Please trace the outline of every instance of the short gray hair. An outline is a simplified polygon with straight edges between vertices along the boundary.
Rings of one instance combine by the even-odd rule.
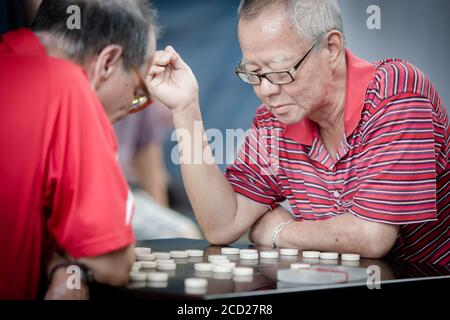
[[[337,30],[343,33],[343,25],[341,13],[337,0],[241,0],[238,11],[239,19],[246,20],[250,20],[255,18],[265,11],[278,4],[284,3],[286,7],[286,12],[297,32],[299,36],[303,37],[312,42],[319,40],[328,32],[332,30]]]
[[[67,57],[73,61],[82,64],[90,57],[97,54],[107,46],[113,44],[120,45],[123,50],[124,65],[127,70],[131,65],[142,66],[148,53],[149,36],[153,32],[158,33],[158,28],[156,20],[157,13],[148,0],[44,0],[40,7],[32,24],[32,30],[36,32],[47,32],[53,35],[57,44],[64,52]],[[67,16],[67,8],[72,5],[77,5],[81,11],[81,29],[70,30],[66,24]]]

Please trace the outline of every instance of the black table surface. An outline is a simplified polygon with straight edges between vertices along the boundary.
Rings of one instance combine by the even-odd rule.
[[[205,292],[199,293],[187,293],[184,284],[184,279],[190,277],[199,277],[194,270],[194,264],[198,262],[207,262],[207,256],[221,253],[221,246],[214,246],[203,240],[197,240],[180,238],[138,241],[135,246],[144,247],[150,247],[153,252],[168,252],[174,250],[199,249],[204,250],[204,256],[200,258],[175,259],[177,266],[175,271],[169,272],[169,281],[164,285],[156,285],[149,282],[131,282],[125,287],[115,288],[98,284],[94,286],[91,297],[101,299],[105,298],[144,299],[177,299],[212,300],[235,299],[249,297],[265,297],[306,293],[318,293],[328,290],[345,290],[349,288],[360,288],[360,290],[368,290],[367,280],[325,285],[290,284],[277,281],[277,269],[290,269],[290,264],[296,262],[306,262],[301,258],[301,254],[293,257],[281,256],[277,259],[263,261],[261,257],[257,262],[239,260],[239,256],[230,257],[231,261],[236,262],[236,266],[249,266],[254,268],[254,274],[250,281],[244,282],[234,281],[232,276],[221,276],[211,273],[207,275],[203,274],[200,276],[208,279],[208,286]],[[410,283],[430,284],[429,287],[450,283],[450,267],[422,264],[415,264],[362,258],[357,264],[346,268],[377,266],[380,273],[380,286],[398,285],[404,286]],[[254,248],[260,250],[270,250],[272,249],[239,243],[233,243],[230,247],[245,248]],[[321,259],[317,264],[329,267],[331,266]],[[339,260],[336,265],[345,265],[346,263]]]

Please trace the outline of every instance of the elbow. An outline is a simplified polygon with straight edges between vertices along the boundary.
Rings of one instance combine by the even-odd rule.
[[[86,265],[90,269],[95,280],[100,283],[113,286],[122,286],[127,284],[129,280],[129,274],[134,262],[134,255],[133,246],[129,246],[129,247],[101,256],[90,258],[81,258],[80,261]]]
[[[378,245],[369,245],[362,249],[361,256],[362,256],[366,258],[373,259],[380,259],[382,258],[389,252],[390,248],[388,249],[385,247]]]
[[[397,238],[398,230],[398,226],[386,225],[378,225],[364,233],[364,238],[363,245],[361,249],[361,255],[366,258],[375,259],[381,259],[389,253],[393,246]]]
[[[228,245],[233,242],[237,240],[239,237],[235,237],[231,232],[226,232],[228,231],[223,229],[221,230],[203,230],[203,233],[205,238],[210,244],[220,246],[224,245]]]

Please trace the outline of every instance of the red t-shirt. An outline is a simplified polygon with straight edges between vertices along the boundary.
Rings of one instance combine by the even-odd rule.
[[[41,274],[45,268],[46,260],[55,244],[74,257],[98,256],[124,247],[135,241],[131,226],[133,202],[125,180],[118,166],[116,138],[111,125],[84,72],[80,67],[67,61],[48,56],[39,41],[30,30],[23,29],[0,37],[0,102],[1,106],[0,127],[0,221],[0,299],[32,299],[37,297]]]

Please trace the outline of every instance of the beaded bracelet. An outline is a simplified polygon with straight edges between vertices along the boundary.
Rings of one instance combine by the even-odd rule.
[[[272,238],[272,244],[273,248],[276,248],[276,240],[279,234],[286,225],[293,221],[293,219],[288,219],[290,220],[281,223],[276,226],[273,231]]]

